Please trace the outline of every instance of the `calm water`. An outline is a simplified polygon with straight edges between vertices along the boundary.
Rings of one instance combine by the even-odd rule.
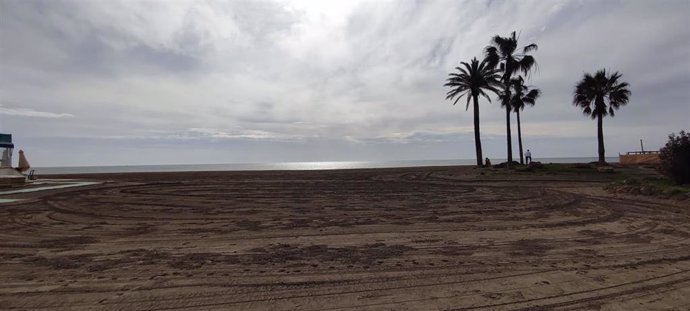
[[[458,160],[422,160],[400,161],[345,161],[323,162],[295,162],[273,163],[247,163],[225,164],[191,164],[169,165],[148,165],[126,166],[92,166],[70,167],[36,167],[35,174],[72,174],[95,173],[153,172],[198,171],[228,171],[251,170],[309,170],[342,169],[369,168],[404,167],[433,166],[474,165],[475,159],[460,159]],[[536,158],[533,160],[545,163],[585,163],[596,161],[596,158],[582,157],[580,158]],[[606,160],[612,162],[618,162],[618,157],[611,157]],[[493,160],[493,163],[500,163],[500,160]]]

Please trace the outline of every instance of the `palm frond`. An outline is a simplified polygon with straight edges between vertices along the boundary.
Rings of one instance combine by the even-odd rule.
[[[606,71],[605,69],[599,69],[595,74],[593,78],[599,83],[601,84],[605,84],[607,82]]]
[[[511,92],[508,90],[504,90],[504,91],[499,97],[499,98],[501,101],[501,107],[503,107],[510,106],[511,98]]]
[[[481,89],[479,91],[479,95],[480,95],[485,98],[491,103],[492,102],[490,97]]]
[[[456,105],[459,100],[464,96],[468,94],[468,92],[464,92],[458,96],[453,103],[453,105]]]
[[[466,111],[468,110],[470,102],[471,97],[472,98],[471,94],[467,93],[470,95],[467,96]]]
[[[494,68],[498,65],[500,61],[500,57],[498,54],[497,48],[493,46],[488,46],[485,48],[484,57],[484,61],[489,67]]]
[[[532,68],[536,66],[536,62],[533,56],[529,55],[524,55],[517,63],[517,67],[516,69],[522,72],[527,76],[532,69]]]
[[[611,104],[611,105],[616,107],[617,108],[624,105],[628,103],[630,94],[630,91],[626,89],[621,89],[623,90],[617,90],[609,93],[608,97]]]
[[[605,69],[600,69],[593,75],[585,74],[582,80],[576,84],[573,100],[574,104],[583,108],[583,112],[593,118],[600,116],[615,116],[615,110],[628,103],[630,94],[628,82],[618,82],[622,76],[618,71],[608,75]]]
[[[608,79],[608,83],[610,87],[612,87],[616,85],[618,80],[622,75],[618,72],[614,72]]]
[[[535,100],[541,95],[541,91],[538,89],[532,89],[524,96],[526,97]]]
[[[460,74],[468,74],[466,69],[464,68],[459,67],[456,67],[454,68],[460,72]]]
[[[492,37],[491,42],[493,45],[499,48],[504,45],[505,45],[509,38],[505,38],[498,35],[494,35],[496,36]]]
[[[463,97],[467,96],[466,110],[468,111],[471,98],[478,96],[482,96],[490,99],[484,90],[496,93],[497,89],[499,75],[496,74],[497,70],[491,68],[489,62],[485,60],[480,63],[475,57],[470,63],[462,62],[460,66],[456,67],[457,72],[450,73],[444,86],[452,88],[446,94],[446,100],[450,99],[454,99],[453,106]]]
[[[511,37],[505,38],[501,38],[499,46],[498,45],[499,50],[504,57],[508,57],[508,56],[512,55],[517,47],[517,40],[514,35]]]
[[[496,82],[498,83],[495,85],[489,84],[484,88],[496,94],[500,93],[503,86],[500,82]]]
[[[528,45],[523,48],[523,54],[529,53],[530,51],[534,51],[538,49],[538,47],[535,43]]]
[[[588,106],[583,109],[583,113],[586,115],[590,115],[592,112],[591,108]]]

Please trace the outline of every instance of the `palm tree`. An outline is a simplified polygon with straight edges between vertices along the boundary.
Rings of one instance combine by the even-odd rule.
[[[530,89],[528,86],[524,85],[524,80],[521,75],[511,80],[511,86],[514,92],[512,95],[510,102],[513,109],[517,116],[518,136],[520,159],[520,164],[524,164],[521,130],[520,111],[524,109],[526,105],[534,106],[536,100],[541,94],[541,90],[534,88]]]
[[[615,110],[628,103],[631,94],[628,83],[619,81],[622,75],[618,71],[608,76],[604,68],[596,72],[594,76],[586,73],[581,81],[576,84],[574,93],[573,104],[583,109],[585,115],[597,120],[598,154],[598,161],[600,165],[606,165],[603,135],[603,117],[609,115],[613,118]]]
[[[534,57],[526,54],[538,48],[536,44],[529,44],[521,49],[522,52],[517,52],[518,42],[518,38],[514,30],[509,37],[502,37],[497,35],[492,38],[490,45],[485,48],[485,61],[494,68],[499,67],[503,73],[502,80],[504,87],[503,96],[500,97],[502,106],[506,111],[507,150],[507,159],[508,163],[512,162],[512,144],[510,122],[510,118],[511,106],[509,102],[511,97],[510,86],[510,80],[514,74],[520,71],[527,75],[536,64]]]
[[[479,118],[479,108],[478,99],[481,95],[491,102],[490,98],[484,90],[498,94],[503,86],[500,81],[499,71],[490,66],[484,61],[480,62],[475,58],[471,60],[471,64],[464,62],[461,63],[462,67],[456,67],[458,72],[450,73],[445,86],[451,87],[451,90],[447,92],[446,100],[455,98],[454,105],[464,96],[467,95],[466,111],[469,107],[470,99],[473,99],[474,125],[474,133],[477,162],[477,166],[483,166],[482,150],[480,137]]]

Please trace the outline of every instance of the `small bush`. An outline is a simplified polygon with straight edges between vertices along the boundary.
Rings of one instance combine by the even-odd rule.
[[[686,133],[685,131],[681,131],[677,137],[673,132],[669,137],[669,140],[666,144],[660,151],[660,156],[661,162],[660,166],[661,172],[669,177],[679,184],[685,184],[690,183],[690,133]]]
[[[530,162],[527,166],[530,170],[543,169],[545,169],[545,166],[540,162],[536,161],[534,162]]]
[[[520,163],[516,161],[511,161],[513,162],[503,162],[499,164],[494,165],[495,169],[496,168],[519,167],[520,165]]]

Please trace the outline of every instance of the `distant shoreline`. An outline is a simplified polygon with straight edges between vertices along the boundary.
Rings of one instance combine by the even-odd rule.
[[[420,160],[398,161],[340,161],[318,162],[293,162],[271,163],[240,163],[218,164],[186,164],[164,165],[137,165],[107,166],[37,167],[35,173],[39,175],[64,175],[138,173],[189,172],[252,171],[304,171],[327,170],[369,169],[390,168],[434,167],[455,166],[475,166],[475,159],[459,159],[457,160]],[[587,163],[596,161],[596,157],[574,157],[572,158],[537,158],[533,160],[545,163]],[[607,161],[614,163],[618,162],[618,157],[608,157]],[[504,161],[500,159],[492,159],[493,164],[497,164]]]

